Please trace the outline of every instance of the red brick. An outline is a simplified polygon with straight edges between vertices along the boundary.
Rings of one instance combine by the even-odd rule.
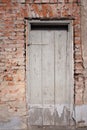
[[[14,78],[10,75],[7,75],[3,78],[7,81],[12,81],[13,79]]]

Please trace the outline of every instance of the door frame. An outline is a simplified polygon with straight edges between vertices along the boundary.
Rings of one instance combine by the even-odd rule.
[[[29,83],[28,81],[29,77],[29,43],[30,45],[29,40],[29,34],[31,30],[31,25],[59,25],[57,26],[62,25],[67,25],[68,27],[68,41],[70,44],[71,52],[70,50],[71,54],[71,74],[72,72],[71,81],[71,86],[70,90],[71,96],[71,105],[70,103],[71,107],[69,108],[71,108],[70,112],[73,112],[73,113],[71,113],[72,118],[74,115],[74,57],[73,44],[73,20],[26,20],[26,93],[27,109],[28,112],[29,108],[29,100],[30,102],[29,96],[30,98],[29,94],[30,96]]]

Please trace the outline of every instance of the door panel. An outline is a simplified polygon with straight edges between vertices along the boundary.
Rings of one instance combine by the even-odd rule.
[[[42,76],[42,95],[43,97],[42,96],[43,100],[42,98],[43,102],[43,125],[53,125],[54,123],[54,114],[53,116],[54,110],[54,70],[53,72],[54,68],[54,32],[52,31],[43,31],[42,33],[43,41],[45,44],[45,40],[47,45],[43,46],[42,47],[42,74],[41,72]],[[46,41],[45,39],[45,34],[46,35]]]
[[[69,125],[69,118],[68,119],[66,115],[68,115],[68,117],[69,117],[69,113],[67,113],[67,110],[69,106],[68,105],[68,101],[69,99],[67,97],[68,93],[66,85],[67,77],[67,30],[62,29],[62,30],[55,31],[55,125],[65,125],[65,124]]]
[[[41,88],[42,90],[41,85],[41,46],[39,47],[40,46],[35,46],[33,45],[29,47],[29,80],[30,92],[30,96],[29,94],[30,98],[30,104],[34,105],[35,104],[41,104],[42,103],[41,96],[42,98]]]
[[[55,102],[56,104],[60,104],[67,103],[65,102],[67,93],[65,93],[66,85],[67,72],[66,67],[67,67],[66,60],[66,53],[67,45],[66,47],[67,43],[67,31],[65,30],[58,30],[60,31],[56,31],[55,34]]]
[[[35,44],[33,45],[42,44],[41,40],[42,42],[41,37],[41,31],[35,30],[33,31],[31,31],[30,34],[30,44]]]
[[[28,79],[29,85],[29,103],[28,101],[29,109],[29,126],[56,126],[60,126],[69,125],[70,123],[71,114],[70,110],[72,110],[72,101],[71,97],[73,97],[71,91],[72,70],[71,53],[71,46],[68,40],[68,27],[66,26],[60,26],[54,27],[50,25],[51,26],[38,27],[38,26],[31,29],[30,33],[30,37],[29,44],[30,42],[29,49],[29,81]]]

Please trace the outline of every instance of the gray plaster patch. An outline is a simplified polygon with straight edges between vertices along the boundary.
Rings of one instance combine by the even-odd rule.
[[[0,130],[12,130],[25,129],[27,126],[26,125],[20,117],[14,117],[10,119],[8,119],[8,120],[4,122],[0,122]]]
[[[77,125],[79,125],[81,124],[83,126],[87,126],[87,105],[79,105],[75,107],[76,119],[75,118]]]
[[[65,124],[69,125],[70,114],[70,110],[69,112],[66,107],[64,107],[62,112],[60,117],[60,113],[59,115],[57,109],[55,111],[55,125],[59,125],[57,126],[63,125],[67,125]]]
[[[43,125],[54,125],[54,108],[44,108],[43,111]]]
[[[32,125],[42,125],[42,109],[40,108],[31,108],[29,111],[29,124]]]
[[[73,112],[68,105],[69,104],[63,104],[59,105],[61,104],[58,104],[54,105],[50,106],[52,105],[46,105],[42,107],[40,106],[39,108],[39,105],[31,106],[30,105],[29,111],[28,124],[30,125],[45,126],[49,126],[47,125],[51,126],[49,125],[62,126],[71,125],[75,125],[75,122],[73,116]]]

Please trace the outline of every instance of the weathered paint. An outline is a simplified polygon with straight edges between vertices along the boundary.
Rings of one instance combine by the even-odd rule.
[[[28,122],[29,120],[29,125],[37,125],[41,126],[52,125],[56,125],[60,126],[70,125],[70,121],[73,122],[72,116],[73,116],[73,89],[73,61],[72,57],[73,53],[71,53],[73,49],[72,43],[71,38],[72,40],[71,30],[67,29],[69,28],[68,24],[72,23],[69,21],[65,21],[65,25],[59,26],[63,22],[59,22],[59,24],[55,21],[54,22],[59,25],[53,26],[54,25],[51,21],[45,24],[45,20],[43,26],[41,21],[39,24],[37,20],[38,25],[34,23],[33,22],[34,21],[29,21],[33,23],[31,24],[30,25],[30,30],[31,28],[29,35],[29,47],[28,45],[29,51],[29,70],[28,74],[29,76],[28,82],[29,82],[28,90],[29,102],[28,100],[29,110],[29,117]],[[63,81],[62,83],[62,79],[63,77]],[[70,85],[71,83],[72,81],[72,85]],[[50,25],[51,22],[52,25]],[[42,26],[39,25],[41,24]]]
[[[67,126],[72,125],[70,126],[75,125],[75,119],[74,114],[75,114],[74,112],[76,111],[71,111],[69,105],[67,104],[63,104],[59,105],[61,104],[52,105],[48,104],[50,105],[45,105],[45,107],[41,106],[36,104],[37,105],[30,105],[29,110],[30,108],[29,112],[29,116],[28,120],[29,126],[35,125],[42,126],[50,125],[53,126],[51,125],[58,126],[66,126],[67,123]]]

